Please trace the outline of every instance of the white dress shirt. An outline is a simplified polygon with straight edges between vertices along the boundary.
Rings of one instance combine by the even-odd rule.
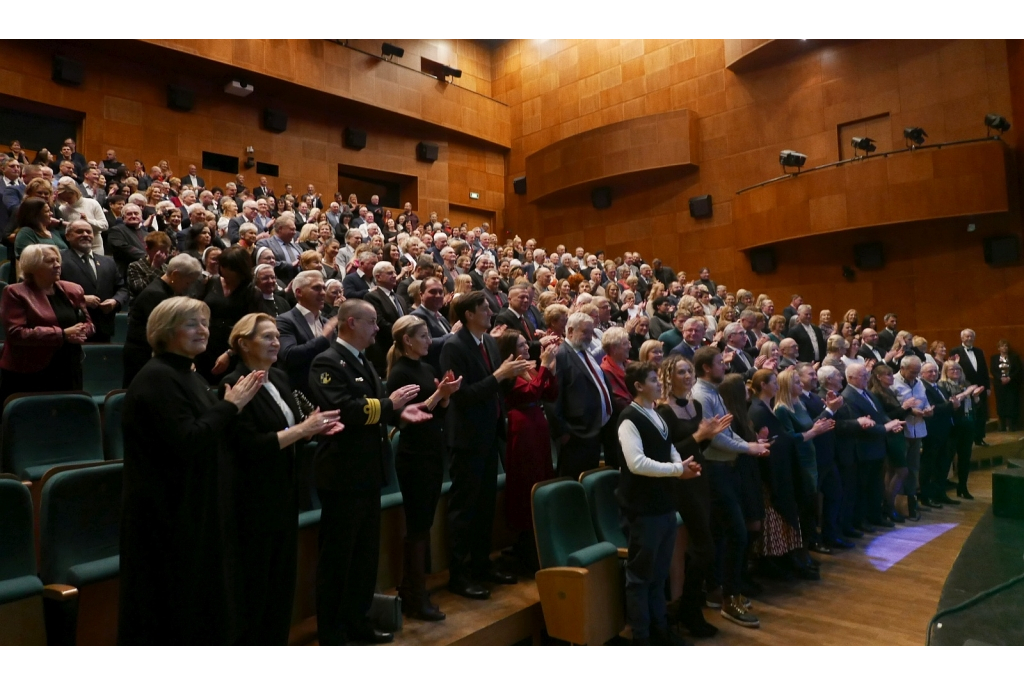
[[[812,324],[802,324],[810,339],[814,352],[814,356],[815,360],[820,360],[821,358],[816,332]]]
[[[295,308],[304,318],[313,333],[314,337],[322,335],[323,327],[319,315],[314,313],[301,305],[302,304],[297,304]]]

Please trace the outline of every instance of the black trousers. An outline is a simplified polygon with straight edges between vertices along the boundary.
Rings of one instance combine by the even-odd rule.
[[[837,465],[833,459],[817,457],[818,471],[818,491],[822,494],[821,533],[826,539],[832,539],[841,536],[840,516],[843,499],[842,483]]]
[[[949,462],[944,458],[950,438],[938,439],[929,435],[923,438],[922,444],[919,483],[921,496],[930,499],[941,498],[945,492],[945,481],[949,466]]]
[[[598,468],[600,462],[601,440],[600,434],[591,438],[581,438],[570,434],[568,441],[564,444],[558,446],[558,476],[567,477],[577,481],[580,474],[586,471]]]
[[[677,508],[687,532],[688,540],[685,557],[685,573],[681,599],[693,606],[700,606],[704,581],[712,576],[715,554],[715,546],[711,528],[711,502],[710,487],[706,477],[677,481]]]
[[[497,484],[498,447],[496,443],[476,450],[453,449],[450,475],[452,484],[449,492],[448,509],[450,548],[449,570],[451,580],[464,582],[474,575],[487,571],[489,567]]]
[[[403,507],[406,524],[406,538],[413,539],[428,537],[432,526],[443,483],[443,460],[447,456],[442,450],[434,454],[418,453],[405,453],[400,451],[396,457],[396,470],[403,499]]]
[[[600,435],[600,439],[604,455],[604,461],[606,466],[617,468],[621,466],[623,461],[621,444],[618,439],[617,431],[618,421],[618,416],[616,413],[601,430]]]
[[[950,439],[951,451],[956,453],[958,482],[960,486],[966,487],[968,479],[973,448],[972,436],[976,440],[977,433],[975,429],[978,422],[978,416],[975,412],[974,417],[975,426],[971,425],[970,419],[961,419],[955,425]]]
[[[321,517],[319,533],[319,554],[317,566],[316,596],[319,644],[324,645],[344,645],[347,640],[347,631],[365,629],[368,623],[367,613],[371,606],[377,578],[380,532],[380,492],[360,493],[342,492],[318,489],[321,505]]]
[[[974,436],[974,442],[977,443],[983,440],[986,435],[986,426],[989,416],[988,399],[989,391],[986,391],[981,397],[973,401],[973,418],[974,424],[973,428]]]
[[[152,351],[149,347],[143,348],[134,345],[126,344],[123,349],[123,377],[122,388],[128,389],[133,379],[152,357]]]
[[[297,569],[297,526],[289,526],[281,530],[242,531],[237,541],[237,564],[234,582],[236,626],[237,634],[236,645],[287,645],[291,625]]]
[[[842,495],[838,521],[841,530],[849,530],[859,522],[856,518],[858,495],[858,470],[856,457],[837,459],[837,464]]]
[[[856,517],[857,524],[866,521],[870,523],[877,523],[881,522],[882,503],[884,492],[883,474],[884,468],[884,459],[874,459],[870,460],[860,460],[857,467],[858,483],[858,511]]]

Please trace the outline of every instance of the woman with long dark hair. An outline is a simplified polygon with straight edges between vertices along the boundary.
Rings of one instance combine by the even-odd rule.
[[[209,279],[203,301],[210,307],[209,341],[204,351],[195,357],[196,369],[214,386],[228,369],[231,359],[228,353],[230,332],[236,323],[245,315],[257,311],[257,304],[255,292],[252,286],[253,268],[247,251],[238,245],[223,250],[219,258],[219,277]]]

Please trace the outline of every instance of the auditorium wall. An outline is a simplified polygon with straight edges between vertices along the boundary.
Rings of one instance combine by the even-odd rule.
[[[418,98],[402,97],[411,109],[407,114],[384,105],[374,106],[375,79],[386,81],[386,73],[365,68],[362,76],[344,82],[366,96],[366,102],[340,97],[332,92],[307,87],[286,76],[308,62],[296,57],[278,78],[254,73],[255,92],[244,99],[223,93],[224,84],[270,57],[252,47],[246,61],[226,62],[138,41],[109,41],[100,48],[89,42],[8,41],[0,55],[0,105],[4,96],[56,106],[80,114],[79,150],[90,160],[99,160],[112,147],[123,162],[141,158],[149,168],[164,158],[178,175],[185,174],[190,163],[201,167],[202,151],[238,156],[244,163],[246,146],[253,146],[255,160],[279,166],[280,175],[267,181],[280,194],[287,182],[300,194],[310,182],[328,200],[338,188],[338,164],[417,177],[414,197],[407,197],[423,220],[433,210],[446,217],[450,200],[477,206],[503,222],[505,148],[489,140],[502,138],[501,120],[507,121],[507,107],[465,89],[434,90],[445,87],[432,78],[402,70],[411,85],[405,89],[394,83],[394,93],[407,91]],[[86,76],[81,87],[61,86],[51,80],[51,59],[55,53],[83,61]],[[480,135],[468,135],[433,121],[443,111],[457,112],[452,118],[468,117],[483,107],[496,116],[477,119]],[[177,112],[166,107],[168,83],[195,89],[197,102],[192,112]],[[287,131],[274,134],[261,126],[264,107],[283,109],[288,115]],[[368,131],[367,148],[357,151],[342,147],[342,131],[347,125]],[[439,159],[433,163],[416,161],[416,144],[422,140],[439,144]],[[369,59],[357,52],[327,43],[334,61]],[[208,186],[226,184],[234,175],[199,169]],[[259,181],[254,169],[241,169],[250,188]],[[415,111],[430,111],[430,117],[417,118]],[[469,200],[470,191],[480,193],[479,201]],[[385,64],[390,73],[402,68]],[[369,84],[369,92],[360,89],[359,83]]]
[[[1017,212],[886,226],[777,243],[778,267],[774,274],[754,275],[745,254],[737,249],[732,217],[735,191],[779,175],[778,152],[790,148],[808,155],[806,168],[840,159],[839,126],[884,114],[889,115],[891,136],[878,141],[878,152],[904,148],[903,127],[912,125],[926,128],[929,143],[985,136],[984,115],[994,111],[1014,120],[1006,42],[1001,40],[815,42],[767,64],[735,72],[727,68],[724,40],[517,40],[498,47],[493,57],[492,96],[510,105],[512,138],[506,183],[506,220],[520,235],[538,235],[549,249],[560,243],[606,249],[611,255],[630,249],[692,273],[708,265],[716,282],[770,294],[780,310],[797,291],[816,307],[829,306],[837,316],[851,306],[863,314],[897,310],[904,325],[929,337],[938,335],[955,342],[958,328],[973,324],[985,351],[994,350],[996,337],[1008,335],[1024,348],[1024,310],[1009,304],[1024,293],[1024,267],[992,268],[982,261],[983,237],[1021,229]],[[588,193],[569,194],[560,202],[536,201],[512,192],[511,179],[524,173],[528,156],[582,131],[680,109],[688,109],[698,117],[699,151],[694,172],[618,183],[611,209],[594,210]],[[851,283],[842,278],[842,266],[853,262],[853,243],[882,240],[889,260],[881,271],[859,272]],[[714,196],[714,217],[697,220],[689,216],[688,198],[705,193]],[[1005,137],[1010,146],[1017,146],[1016,126]]]

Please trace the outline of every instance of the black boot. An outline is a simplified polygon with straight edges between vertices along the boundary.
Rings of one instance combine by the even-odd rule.
[[[913,521],[919,521],[921,517],[918,510],[917,499],[915,496],[907,496],[908,514],[907,518]]]
[[[428,541],[424,539],[407,540],[405,542],[405,563],[406,573],[399,592],[402,602],[403,613],[408,616],[427,621],[440,621],[445,619],[446,615],[430,603],[426,587],[426,558]]]
[[[677,621],[694,638],[709,638],[715,636],[719,629],[705,620],[701,607],[704,603],[700,595],[692,596],[685,595],[680,597],[677,616]]]

